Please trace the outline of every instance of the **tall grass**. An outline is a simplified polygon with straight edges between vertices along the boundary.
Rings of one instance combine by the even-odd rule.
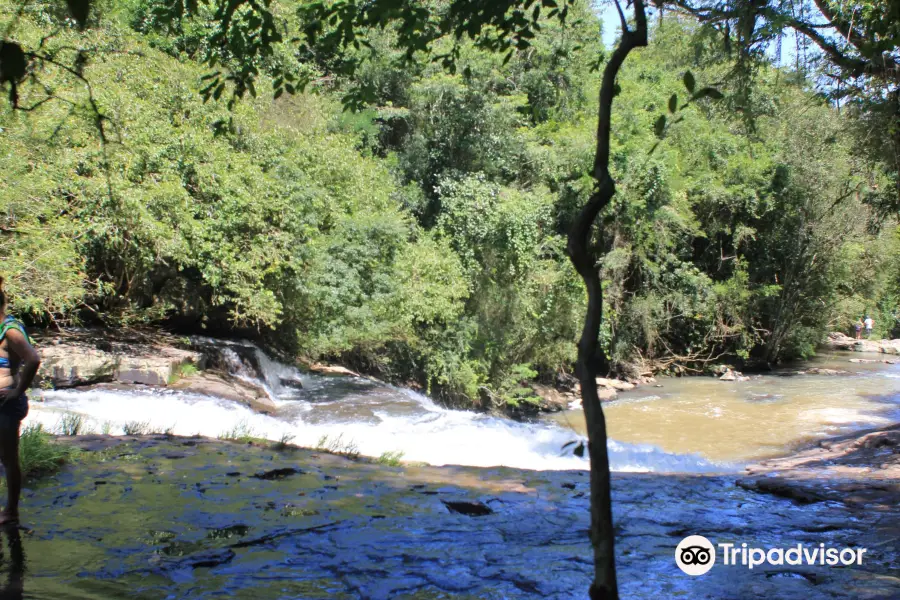
[[[385,451],[381,456],[376,459],[376,463],[387,466],[402,466],[402,459],[405,453],[402,451]]]
[[[54,442],[50,434],[44,430],[41,424],[30,424],[20,434],[19,451],[20,463],[24,478],[36,477],[53,473],[58,470],[67,462],[74,458],[78,451],[78,449]]]
[[[231,429],[219,434],[218,439],[230,441],[249,442],[259,437],[246,420],[242,420]]]
[[[151,434],[151,427],[149,421],[128,421],[123,426],[123,433],[127,436],[136,436]]]
[[[275,442],[272,448],[278,451],[283,451],[287,449],[295,438],[295,435],[288,433],[283,433],[279,441]]]
[[[86,424],[85,418],[82,414],[68,412],[63,414],[57,426],[58,434],[64,436],[77,436],[84,432]]]
[[[316,450],[342,455],[349,458],[354,459],[359,456],[359,448],[352,439],[345,441],[342,433],[335,437],[331,437],[326,434],[319,439],[316,446]]]

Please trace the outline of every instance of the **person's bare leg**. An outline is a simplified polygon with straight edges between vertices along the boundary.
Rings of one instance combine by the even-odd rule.
[[[0,515],[0,524],[18,523],[18,509],[21,490],[22,477],[19,461],[18,449],[19,444],[18,427],[14,428],[4,428],[0,437],[0,458],[6,473],[7,493],[8,497],[6,509]]]

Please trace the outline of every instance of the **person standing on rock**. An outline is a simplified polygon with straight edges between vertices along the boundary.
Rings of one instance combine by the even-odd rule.
[[[855,324],[855,339],[860,340],[862,335],[862,330],[864,326],[862,319],[858,318]]]
[[[22,421],[28,413],[28,401],[25,392],[31,385],[40,365],[40,357],[33,347],[23,325],[18,320],[7,314],[8,299],[3,286],[3,278],[0,276],[0,458],[6,473],[8,500],[6,508],[0,515],[0,524],[17,524],[22,475],[19,460],[19,430]]]
[[[870,339],[874,325],[874,321],[871,317],[867,315],[864,322],[866,333],[866,337]]]

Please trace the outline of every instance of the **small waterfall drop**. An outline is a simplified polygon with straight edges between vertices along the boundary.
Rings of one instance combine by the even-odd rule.
[[[53,430],[66,410],[85,415],[92,430],[121,434],[127,422],[147,423],[155,431],[170,431],[178,435],[202,435],[214,437],[237,430],[253,436],[274,440],[287,439],[305,447],[339,444],[375,458],[387,452],[402,453],[403,459],[437,465],[506,466],[539,470],[588,469],[588,460],[561,450],[566,443],[581,437],[571,430],[551,422],[524,423],[481,413],[444,409],[420,393],[360,377],[329,377],[305,373],[273,360],[252,343],[201,339],[204,344],[215,344],[219,368],[226,367],[232,375],[265,388],[279,407],[274,416],[260,415],[241,405],[221,399],[166,389],[44,391],[44,403],[34,403],[30,419]],[[724,470],[696,456],[668,454],[652,446],[619,443],[611,439],[609,445],[612,469],[623,471],[653,471],[708,472]],[[295,382],[290,386],[282,385],[284,381]]]

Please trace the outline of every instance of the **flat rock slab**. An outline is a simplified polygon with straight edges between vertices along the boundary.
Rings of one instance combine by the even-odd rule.
[[[105,450],[26,490],[22,513],[29,530],[20,537],[26,562],[24,585],[26,598],[251,599],[425,599],[586,598],[591,569],[591,551],[586,534],[589,523],[587,472],[539,472],[504,468],[424,467],[391,468],[300,449],[277,452],[269,448],[205,440],[153,437],[101,440],[95,435],[77,443]],[[614,474],[613,487],[621,597],[632,599],[847,599],[900,597],[898,554],[900,523],[897,507],[870,512],[827,501],[801,506],[790,500],[742,489],[732,478],[649,474]],[[674,564],[674,549],[683,536],[702,533],[715,542],[748,542],[763,547],[808,544],[857,545],[869,548],[869,560],[859,567],[780,567],[752,570],[718,565],[701,578],[687,577]],[[281,472],[290,476],[256,479],[249,475]]]
[[[178,372],[182,365],[190,364],[203,367],[203,355],[197,352],[162,345],[110,343],[101,348],[83,341],[61,343],[39,346],[42,361],[37,380],[41,382],[49,382],[54,388],[68,388],[100,383],[115,382],[125,384],[155,385],[166,386]]]

